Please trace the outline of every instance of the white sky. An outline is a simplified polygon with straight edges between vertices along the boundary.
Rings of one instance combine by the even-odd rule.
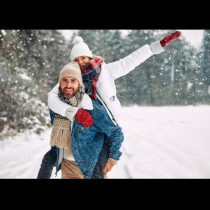
[[[192,45],[193,45],[198,48],[198,46],[199,48],[203,37],[203,34],[204,30],[179,30],[181,31],[183,36],[185,36],[186,40],[192,43]]]
[[[197,48],[200,47],[201,41],[202,41],[203,33],[204,30],[178,30],[181,31],[183,36],[185,36],[186,40],[190,42],[191,44]],[[75,30],[62,30],[62,33],[67,40],[69,40],[71,37],[74,31],[77,31]],[[129,30],[128,30],[120,30],[125,34],[129,32]]]

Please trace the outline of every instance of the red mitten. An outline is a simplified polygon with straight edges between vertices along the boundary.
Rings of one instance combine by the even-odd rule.
[[[164,47],[166,46],[176,39],[180,37],[181,33],[180,31],[177,31],[167,36],[163,39],[160,41],[161,46]]]
[[[93,119],[88,111],[81,109],[79,109],[76,114],[75,117],[75,118],[78,122],[84,126],[89,127],[92,125],[94,120]]]

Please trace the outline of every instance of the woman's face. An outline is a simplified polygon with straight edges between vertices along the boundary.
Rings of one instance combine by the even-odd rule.
[[[84,66],[92,59],[86,56],[81,56],[76,58],[75,57],[74,62],[77,62],[81,68],[82,67]]]

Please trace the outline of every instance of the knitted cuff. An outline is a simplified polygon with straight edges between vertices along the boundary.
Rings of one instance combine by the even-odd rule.
[[[65,112],[65,116],[71,121],[73,121],[74,117],[76,114],[79,108],[77,107],[72,107],[68,108]]]
[[[165,51],[163,47],[161,46],[160,41],[155,41],[157,42],[154,42],[150,44],[150,48],[153,54],[159,54]]]
[[[108,161],[109,162],[115,165],[117,164],[117,160],[115,160],[111,158],[109,158]]]

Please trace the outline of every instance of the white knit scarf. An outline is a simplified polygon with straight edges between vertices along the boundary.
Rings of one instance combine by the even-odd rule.
[[[64,155],[66,156],[70,156],[72,155],[71,146],[71,122],[68,118],[55,114],[53,124],[53,126],[50,138],[50,144],[51,146],[55,146],[60,148],[64,148]],[[78,105],[82,100],[84,96],[85,90],[84,92],[84,87],[80,87],[78,91],[73,97],[69,98],[69,99],[65,97],[61,91],[60,87],[59,90],[58,96],[60,100],[74,107],[78,106]]]

